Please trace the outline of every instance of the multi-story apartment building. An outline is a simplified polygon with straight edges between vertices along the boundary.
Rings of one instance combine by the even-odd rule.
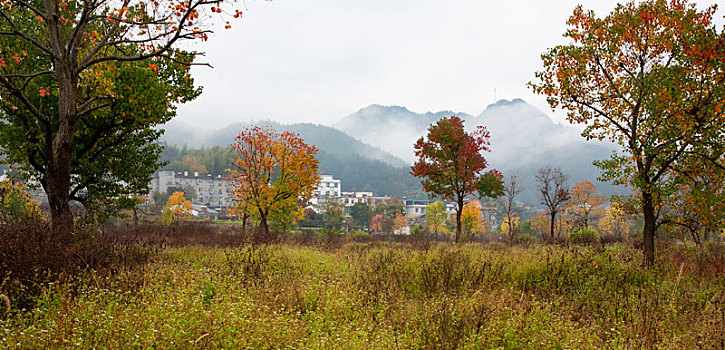
[[[222,208],[231,205],[231,197],[228,187],[228,183],[224,177],[220,176],[215,177],[210,174],[204,175],[197,173],[189,174],[189,172],[177,173],[173,171],[163,170],[155,173],[151,182],[152,192],[157,192],[165,194],[170,194],[176,191],[184,191],[185,188],[191,188],[194,190],[196,197],[193,202],[203,204],[215,208]]]

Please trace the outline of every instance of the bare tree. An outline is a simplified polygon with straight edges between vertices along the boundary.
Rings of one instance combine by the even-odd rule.
[[[542,202],[547,208],[550,216],[550,236],[554,239],[555,221],[556,215],[566,203],[570,200],[571,196],[567,183],[569,177],[563,173],[562,168],[547,166],[540,169],[535,177],[539,186]]]
[[[525,190],[525,186],[515,171],[510,171],[508,175],[504,177],[504,186],[503,195],[502,195],[495,199],[499,213],[504,216],[505,216],[508,221],[508,234],[511,241],[513,241],[514,235],[514,226],[512,222],[514,217],[517,215],[515,198]]]

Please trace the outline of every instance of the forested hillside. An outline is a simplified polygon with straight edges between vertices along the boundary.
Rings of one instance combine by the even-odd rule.
[[[409,174],[409,168],[404,162],[377,148],[365,144],[350,137],[341,131],[328,127],[312,124],[281,125],[276,123],[264,122],[278,130],[296,132],[308,143],[316,146],[319,150],[317,155],[322,173],[329,174],[342,181],[342,190],[347,191],[372,191],[379,195],[406,196],[412,198],[426,198],[420,187],[420,182]],[[169,127],[163,139],[168,143],[162,155],[162,160],[169,163],[162,168],[177,171],[186,171],[217,175],[225,175],[225,169],[229,168],[233,156],[227,146],[246,124],[236,124],[214,131],[209,131],[205,133],[195,132],[190,128],[177,124]]]

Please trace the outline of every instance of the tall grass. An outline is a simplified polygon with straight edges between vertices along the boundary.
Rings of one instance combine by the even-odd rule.
[[[674,244],[660,247],[662,259],[657,269],[641,269],[640,253],[627,244],[570,246],[476,243],[454,246],[445,243],[397,242],[350,242],[325,239],[267,245],[227,239],[221,236],[191,238],[192,233],[179,233],[177,238],[164,237],[163,246],[147,264],[111,272],[84,272],[69,280],[54,282],[43,288],[31,311],[9,313],[0,323],[0,344],[7,348],[236,348],[455,349],[603,349],[725,349],[725,279],[722,268],[725,250],[718,245],[696,250]]]

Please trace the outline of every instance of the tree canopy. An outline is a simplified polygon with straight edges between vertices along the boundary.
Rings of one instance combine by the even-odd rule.
[[[179,42],[186,40],[207,40],[214,17],[240,16],[220,0],[123,1],[99,0],[62,1],[44,0],[11,0],[0,3],[0,87],[3,128],[0,132],[1,147],[10,153],[8,160],[19,164],[36,175],[48,197],[53,228],[57,233],[69,232],[74,226],[68,201],[75,199],[87,204],[94,200],[124,196],[124,190],[117,184],[124,182],[132,188],[148,179],[155,166],[160,149],[152,144],[159,132],[149,129],[173,116],[174,104],[194,98],[199,92],[193,85],[188,74],[188,67],[196,56],[196,52],[184,52],[177,49]],[[141,169],[134,174],[133,167]]]
[[[461,231],[461,217],[465,197],[476,193],[483,171],[489,164],[480,152],[489,151],[489,133],[484,126],[480,125],[473,131],[469,133],[464,130],[463,120],[454,116],[440,120],[429,127],[427,136],[419,139],[414,146],[415,154],[418,159],[412,167],[411,174],[422,179],[421,183],[426,192],[439,196],[444,199],[456,201],[458,205],[456,216],[456,232],[455,241],[458,242]]]
[[[571,43],[554,47],[542,55],[544,69],[536,74],[539,81],[531,85],[535,92],[546,95],[552,107],[567,110],[569,122],[586,124],[583,135],[590,139],[607,139],[620,145],[621,150],[609,159],[596,163],[603,171],[602,179],[630,186],[638,192],[637,204],[644,219],[643,233],[645,262],[649,265],[654,263],[654,238],[658,224],[658,214],[665,200],[673,191],[673,185],[690,162],[706,162],[712,167],[722,169],[723,141],[722,125],[725,118],[725,47],[722,32],[718,32],[712,20],[715,6],[700,11],[685,0],[649,0],[620,4],[607,16],[600,18],[578,6],[567,23],[569,27],[565,34]]]
[[[250,126],[240,132],[232,146],[235,156],[228,175],[233,191],[235,206],[243,212],[260,221],[260,231],[264,234],[270,234],[267,221],[272,215],[279,221],[285,221],[285,216],[295,214],[301,203],[306,203],[312,195],[319,180],[318,163],[315,157],[317,150],[314,146],[308,146],[298,135],[288,132],[278,133],[268,127]]]

